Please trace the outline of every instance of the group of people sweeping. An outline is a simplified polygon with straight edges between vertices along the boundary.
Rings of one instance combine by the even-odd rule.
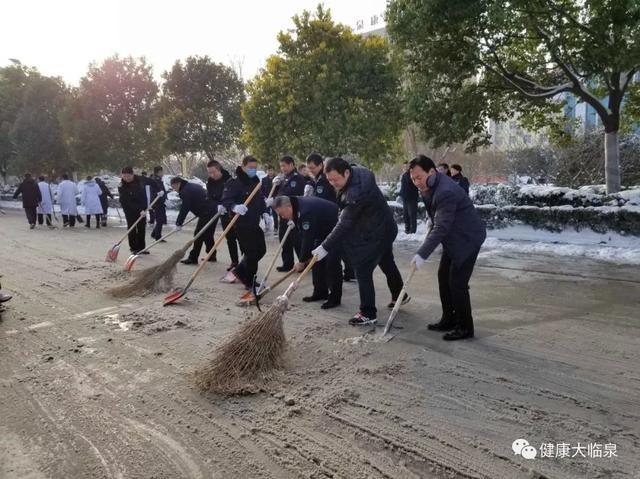
[[[83,184],[81,194],[77,184],[71,180],[67,174],[62,175],[55,194],[50,183],[46,181],[45,176],[39,176],[37,183],[30,173],[27,173],[13,195],[15,200],[22,195],[22,203],[30,228],[34,229],[37,225],[45,225],[51,229],[55,228],[53,220],[58,221],[54,206],[57,200],[60,210],[63,228],[75,228],[76,222],[84,223],[87,228],[91,228],[91,218],[95,216],[95,227],[98,228],[107,226],[108,197],[114,197],[106,185],[100,178],[88,176]],[[80,194],[80,203],[83,208],[85,219],[79,214],[77,198]]]
[[[182,264],[199,266],[188,286],[205,264],[199,262],[202,245],[207,247],[206,261],[216,261],[216,249],[222,238],[214,242],[214,230],[220,221],[232,261],[221,281],[240,284],[245,290],[244,296],[254,300],[256,279],[260,262],[266,254],[266,242],[261,220],[267,223],[273,211],[279,218],[279,252],[282,262],[277,271],[293,274],[312,267],[313,293],[303,298],[305,302],[322,302],[322,309],[335,308],[341,304],[344,261],[352,267],[358,284],[360,308],[348,321],[353,325],[376,324],[378,313],[373,273],[378,265],[385,276],[390,295],[389,308],[410,301],[392,251],[398,230],[394,217],[371,171],[340,158],[325,159],[313,153],[305,161],[313,176],[311,181],[300,174],[292,157],[286,156],[280,160],[281,175],[267,179],[271,187],[265,189],[257,176],[258,160],[251,156],[245,156],[232,177],[215,159],[207,165],[209,177],[206,190],[179,177],[173,177],[170,183],[182,201],[174,232],[181,229],[190,212],[197,220],[192,248]],[[486,230],[466,192],[445,174],[439,172],[432,160],[420,154],[409,163],[410,178],[422,195],[432,227],[408,266],[410,270],[420,269],[439,244],[443,247],[438,274],[442,316],[438,322],[428,325],[429,330],[444,332],[443,340],[455,340],[473,337],[474,331],[468,284],[481,246],[486,236]],[[129,167],[122,171],[121,202],[129,225],[145,223],[140,220],[147,208],[142,182]],[[143,250],[144,231],[128,236],[132,252]],[[185,294],[183,289],[169,303]],[[166,193],[158,190],[157,198]]]

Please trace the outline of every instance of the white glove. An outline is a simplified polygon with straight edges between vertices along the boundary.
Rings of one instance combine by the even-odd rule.
[[[416,254],[413,258],[411,262],[414,264],[415,264],[416,268],[419,269],[426,263],[426,260],[421,257],[420,255]]]
[[[274,199],[272,198],[267,198],[265,201],[266,206],[269,208],[271,208],[274,202]]]
[[[222,214],[221,215],[226,213],[226,208],[222,205],[218,205],[217,210],[218,214]]]
[[[232,208],[232,212],[233,212],[242,216],[246,214],[248,210],[247,206],[243,205],[245,204],[239,204],[241,205],[236,205]]]
[[[287,226],[290,227],[296,226],[295,225],[295,224],[293,220],[290,220],[287,222]]]
[[[180,232],[182,229],[183,228],[182,225],[176,225],[175,227],[175,231]]]
[[[262,214],[262,218],[265,224],[265,226],[268,226],[269,224],[269,220],[271,219],[271,215],[270,214],[265,212],[265,213]]]
[[[304,188],[303,196],[307,197],[308,196],[312,196],[314,190],[312,185],[308,184],[307,183]]]
[[[165,195],[164,191],[161,191],[157,193],[157,196],[161,198]]]
[[[140,212],[140,217],[146,217],[147,212],[148,211],[144,210]]]
[[[312,249],[312,254],[317,257],[317,261],[320,261],[325,258],[328,254],[328,253],[321,245],[313,250]]]
[[[278,185],[283,182],[283,177],[280,175],[279,175],[275,177],[273,181],[273,184]]]

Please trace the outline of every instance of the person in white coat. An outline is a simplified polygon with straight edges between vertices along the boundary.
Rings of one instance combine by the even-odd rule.
[[[78,213],[77,209],[76,198],[78,191],[77,185],[72,181],[69,180],[69,176],[66,174],[62,174],[62,181],[58,184],[57,197],[57,201],[60,206],[63,223],[63,227],[74,227]]]
[[[85,227],[90,228],[90,223],[91,215],[95,215],[96,221],[96,229],[100,228],[101,217],[104,212],[102,206],[100,199],[102,192],[100,187],[91,176],[88,176],[84,185],[82,193],[82,204],[84,207],[86,218],[86,222]]]
[[[45,180],[45,176],[40,176],[39,179],[38,185],[42,198],[37,210],[37,214],[38,224],[42,225],[46,214],[46,223],[49,228],[55,228],[52,224],[53,205],[54,203],[53,196],[50,185]]]

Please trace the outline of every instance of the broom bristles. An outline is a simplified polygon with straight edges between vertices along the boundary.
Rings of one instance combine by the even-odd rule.
[[[160,264],[140,271],[135,273],[135,277],[126,284],[112,288],[108,291],[112,296],[121,298],[125,297],[129,297],[147,292],[170,288],[172,283],[174,273],[177,264],[184,256],[188,248],[183,248],[174,252],[167,260]]]
[[[254,383],[269,380],[274,370],[282,368],[284,362],[283,355],[286,344],[282,320],[288,305],[288,300],[285,295],[277,298],[269,310],[256,316],[223,343],[212,360],[205,366],[195,372],[195,382],[202,391],[207,391],[226,394],[235,394],[241,392]]]

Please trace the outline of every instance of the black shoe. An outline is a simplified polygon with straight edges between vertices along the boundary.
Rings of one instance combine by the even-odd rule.
[[[401,305],[404,305],[408,303],[411,299],[411,297],[406,293],[405,292]],[[392,309],[395,307],[396,301],[392,301],[387,305],[388,309]]]
[[[166,243],[167,241],[163,239],[162,239],[157,240],[161,243]]]
[[[334,307],[340,306],[340,304],[342,303],[329,300],[328,300],[321,305],[321,309],[325,309],[323,310],[329,309],[336,308]]]
[[[90,229],[90,224],[85,224],[85,227]]]
[[[355,276],[349,275],[344,275],[343,277],[343,281],[345,282],[349,282],[353,280],[355,280]]]
[[[287,267],[283,265],[281,266],[279,266],[276,268],[278,272],[289,272],[293,267],[294,266],[288,267]]]
[[[474,337],[474,333],[473,329],[465,329],[457,328],[452,331],[447,333],[443,336],[443,340],[448,341],[452,341],[472,338]]]
[[[150,254],[149,251],[142,251],[138,254],[143,254],[147,255]]]
[[[451,331],[455,329],[455,325],[452,320],[447,320],[449,319],[442,318],[439,322],[430,324],[427,326],[428,330],[435,331]]]
[[[311,302],[327,300],[328,298],[328,296],[318,296],[314,294],[315,295],[304,297],[302,299],[303,302]]]
[[[35,224],[30,224],[30,228],[31,230],[35,229]]]
[[[198,263],[198,261],[191,258],[187,258],[180,261],[180,263],[187,265],[197,265]]]

